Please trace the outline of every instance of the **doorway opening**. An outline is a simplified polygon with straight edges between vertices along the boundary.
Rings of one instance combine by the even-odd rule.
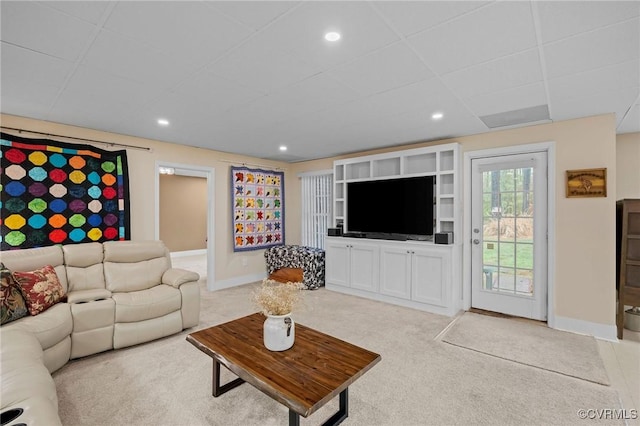
[[[160,175],[168,170],[175,172],[178,171],[179,175],[198,177],[206,179],[206,204],[207,208],[206,217],[206,277],[206,286],[209,291],[214,290],[215,278],[215,258],[214,253],[215,249],[214,226],[214,213],[215,169],[210,167],[201,166],[160,161],[156,161],[155,186],[155,238],[160,240]]]

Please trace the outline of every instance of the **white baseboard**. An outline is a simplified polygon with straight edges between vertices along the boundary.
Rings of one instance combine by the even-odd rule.
[[[214,283],[214,290],[219,290],[238,286],[255,282],[260,281],[267,277],[266,273],[260,273],[256,274],[253,274],[235,277],[229,279],[223,280],[219,280]]]
[[[580,334],[589,335],[602,340],[617,342],[617,330],[616,326],[590,322],[576,319],[557,316],[555,318],[554,328],[560,330],[572,332]]]
[[[206,255],[207,253],[207,249],[199,249],[197,250],[192,250],[173,252],[170,253],[170,257],[173,258],[184,257],[200,255]]]

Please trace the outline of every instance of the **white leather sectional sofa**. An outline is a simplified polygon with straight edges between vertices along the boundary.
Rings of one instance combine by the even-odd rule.
[[[25,423],[29,425],[60,423],[57,411],[57,397],[51,374],[70,360],[112,349],[121,348],[149,341],[173,334],[198,324],[200,308],[199,274],[171,267],[170,253],[161,241],[120,241],[114,242],[76,244],[0,252],[0,260],[10,271],[31,271],[50,264],[54,267],[67,296],[67,302],[57,304],[35,316],[29,316],[3,325],[0,330],[0,363],[1,368],[0,399],[4,424],[6,414],[13,409],[23,410],[19,417],[9,424]]]

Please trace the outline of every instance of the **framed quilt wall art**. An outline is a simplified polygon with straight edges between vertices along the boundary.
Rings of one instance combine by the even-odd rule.
[[[270,247],[284,244],[284,172],[231,166],[231,185],[233,229],[233,244],[234,252],[264,249]]]
[[[29,139],[0,133],[0,193],[1,197],[0,214],[0,250],[31,248],[59,244],[112,241],[130,239],[129,181],[126,150],[106,151],[88,145],[64,143],[45,139]]]

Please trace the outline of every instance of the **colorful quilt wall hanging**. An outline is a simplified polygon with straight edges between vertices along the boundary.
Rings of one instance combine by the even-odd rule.
[[[5,250],[29,248],[61,244],[130,240],[129,182],[126,150],[106,151],[87,145],[65,143],[44,139],[29,139],[0,133],[0,193],[1,197],[0,212],[0,249]]]
[[[264,249],[284,243],[284,172],[231,166],[231,185],[233,229],[233,244],[234,252]]]

